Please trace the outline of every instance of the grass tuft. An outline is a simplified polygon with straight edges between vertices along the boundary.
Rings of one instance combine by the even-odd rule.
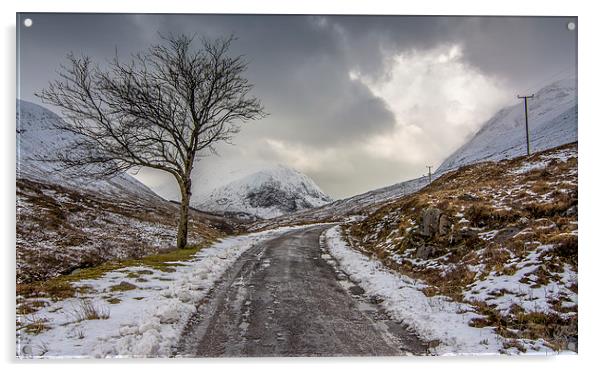
[[[124,281],[123,281],[119,283],[119,284],[111,286],[110,289],[111,292],[122,291],[126,291],[133,290],[137,288],[137,286],[131,283]]]
[[[96,305],[92,302],[85,299],[80,301],[79,306],[73,310],[73,314],[77,322],[78,321],[91,320],[108,319],[110,315],[110,310],[104,306]]]

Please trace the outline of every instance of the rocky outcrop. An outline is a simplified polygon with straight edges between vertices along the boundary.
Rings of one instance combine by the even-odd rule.
[[[314,207],[311,203],[304,198],[305,196],[309,195],[310,197],[319,198],[320,196],[317,192],[309,193],[314,190],[310,190],[304,189],[305,193],[293,194],[281,189],[278,184],[266,184],[260,189],[253,190],[248,192],[246,197],[250,206],[257,208],[270,208],[276,206],[285,214]]]
[[[428,238],[432,238],[446,235],[450,233],[453,224],[451,218],[439,209],[434,207],[429,207],[422,211],[422,216],[420,228],[419,232],[421,236]]]
[[[415,254],[416,258],[425,260],[436,256],[442,251],[434,239],[447,236],[452,233],[453,222],[451,218],[440,209],[435,207],[428,207],[422,211],[421,220],[418,231],[419,238],[416,243],[419,244]]]

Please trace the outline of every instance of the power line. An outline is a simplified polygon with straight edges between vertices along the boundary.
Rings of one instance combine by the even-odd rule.
[[[432,179],[432,175],[431,170],[433,166],[425,166],[428,168],[428,172],[429,184],[431,184]]]
[[[527,151],[527,155],[530,155],[530,142],[529,137],[528,116],[528,106],[527,102],[529,98],[530,99],[534,98],[534,94],[532,94],[528,96],[523,96],[517,95],[518,100],[519,99],[523,99],[524,101],[525,121],[526,135]]]

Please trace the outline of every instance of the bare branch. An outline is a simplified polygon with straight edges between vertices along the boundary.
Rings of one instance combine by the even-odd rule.
[[[68,150],[49,160],[58,162],[67,170],[76,171],[85,176],[110,177],[133,168],[148,167],[169,172],[176,178],[182,190],[183,201],[190,194],[191,174],[195,160],[204,149],[214,153],[217,142],[230,142],[242,123],[261,118],[266,115],[259,99],[251,95],[252,86],[243,76],[248,65],[242,56],[232,57],[228,54],[234,36],[215,40],[201,39],[196,48],[195,38],[187,35],[170,35],[163,38],[163,42],[133,56],[129,62],[123,63],[115,56],[106,69],[101,69],[85,56],[68,55],[66,64],[61,66],[58,79],[49,83],[48,87],[37,94],[43,102],[59,107],[65,120],[58,125],[59,129],[73,133],[75,140]]]

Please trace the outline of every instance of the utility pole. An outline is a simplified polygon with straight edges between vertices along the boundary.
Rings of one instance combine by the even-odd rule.
[[[428,168],[428,172],[429,184],[431,184],[431,176],[432,178],[431,168],[434,166],[425,166]]]
[[[518,100],[519,99],[523,99],[524,101],[525,120],[526,132],[527,151],[527,155],[530,155],[530,142],[529,137],[528,116],[528,106],[527,102],[529,98],[530,99],[534,98],[534,94],[532,94],[528,96],[523,96],[517,95]]]

